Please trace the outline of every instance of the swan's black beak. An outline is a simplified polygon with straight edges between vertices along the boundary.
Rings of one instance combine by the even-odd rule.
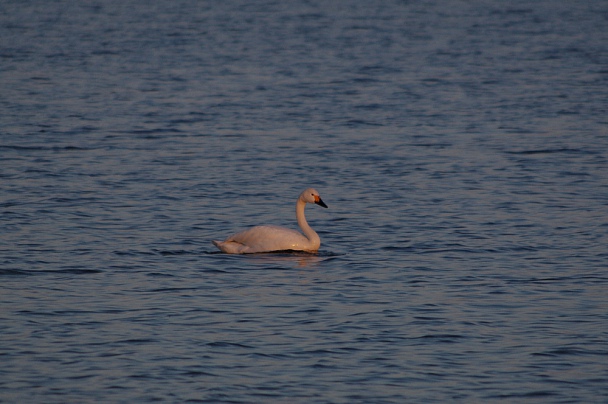
[[[315,204],[319,205],[325,208],[328,208],[328,206],[324,203],[320,197],[316,197],[315,200]]]

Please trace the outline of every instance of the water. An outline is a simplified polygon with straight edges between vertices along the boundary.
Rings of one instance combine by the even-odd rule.
[[[1,208],[0,397],[1,402],[210,402],[393,403],[410,402],[608,402],[608,252],[608,90],[608,6],[604,1],[416,2],[200,2],[123,2],[4,1],[0,6],[0,204]],[[295,227],[294,202],[308,185],[317,188],[330,209],[308,206],[307,218],[323,239],[319,253],[233,256],[218,253],[210,241],[252,225],[267,223]]]

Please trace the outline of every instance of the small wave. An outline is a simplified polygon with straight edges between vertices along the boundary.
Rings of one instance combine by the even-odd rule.
[[[190,377],[213,376],[212,377],[218,376],[217,374],[204,371],[193,370],[189,370],[182,373],[181,372],[181,376]]]
[[[112,343],[113,345],[115,344],[119,345],[126,344],[142,344],[153,343],[157,342],[157,340],[148,338],[134,338],[130,339],[120,340]]]
[[[250,349],[254,347],[247,345],[238,343],[234,343],[223,341],[217,341],[215,342],[211,342],[207,344],[207,346],[219,348],[239,348]]]
[[[114,251],[113,253],[120,256],[129,256],[148,255],[154,255],[158,254],[156,252],[144,251],[136,251],[130,250],[128,251]]]
[[[0,269],[0,276],[25,276],[32,275],[32,271],[27,271],[15,269]]]
[[[559,347],[559,348],[543,352],[531,354],[534,356],[548,356],[550,357],[565,356],[565,355],[572,356],[570,355],[579,356],[587,355],[592,356],[608,356],[608,350],[599,351],[601,350],[590,350],[578,347]]]
[[[195,254],[196,252],[195,251],[181,250],[159,250],[153,249],[154,252],[163,256],[185,255]]]
[[[417,340],[430,341],[434,343],[438,342],[439,343],[455,343],[459,340],[466,338],[465,336],[454,334],[438,334],[434,335],[424,335],[419,337],[413,338]]]
[[[152,277],[160,277],[162,278],[167,277],[171,278],[176,276],[170,273],[152,272],[145,275]]]
[[[412,143],[411,146],[414,147],[437,148],[445,148],[452,147],[452,143]]]
[[[572,154],[595,154],[594,152],[586,150],[566,148],[558,148],[556,149],[537,149],[533,150],[511,151],[507,151],[506,154],[521,155],[528,155],[549,154],[567,153]]]
[[[0,149],[14,150],[19,151],[80,151],[87,150],[89,149],[75,146],[28,146],[6,145],[0,145]]]
[[[351,119],[346,122],[345,125],[349,127],[360,126],[384,126],[384,125],[380,123],[367,121],[359,119]]]
[[[523,393],[507,394],[491,395],[487,397],[490,399],[494,398],[503,399],[527,398],[544,397],[549,397],[557,395],[553,392],[547,391],[531,391],[533,392]]]
[[[88,269],[76,268],[72,268],[74,269],[64,269],[56,270],[42,271],[40,272],[50,273],[54,273],[73,274],[95,274],[104,272],[102,270]]]
[[[76,275],[89,274],[94,274],[101,273],[104,271],[92,269],[72,268],[68,269],[48,270],[31,270],[9,269],[0,269],[0,276],[27,276],[47,274],[72,274]]]
[[[175,292],[188,291],[199,290],[199,288],[187,287],[176,287],[172,288],[163,288],[151,289],[150,292],[155,292],[153,293],[162,292]]]

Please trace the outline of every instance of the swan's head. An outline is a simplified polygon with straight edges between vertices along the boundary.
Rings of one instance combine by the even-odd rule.
[[[299,198],[303,201],[307,203],[314,203],[321,206],[325,208],[329,208],[328,207],[322,200],[319,195],[318,191],[312,188],[309,188],[302,192]]]

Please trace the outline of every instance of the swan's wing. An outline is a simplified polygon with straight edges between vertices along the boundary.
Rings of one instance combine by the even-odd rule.
[[[277,226],[267,225],[254,227],[235,234],[229,237],[226,241],[232,241],[247,245],[252,245],[257,243],[271,240],[296,239],[306,238],[302,234],[297,231],[290,229]]]
[[[219,249],[223,252],[230,254],[241,254],[247,252],[248,247],[242,244],[236,242],[228,241],[220,241],[212,240],[213,244]]]
[[[308,249],[309,240],[299,232],[291,229],[275,226],[266,225],[262,226],[257,226],[230,236],[225,242],[234,242],[248,247],[245,252],[262,252],[269,251]]]

